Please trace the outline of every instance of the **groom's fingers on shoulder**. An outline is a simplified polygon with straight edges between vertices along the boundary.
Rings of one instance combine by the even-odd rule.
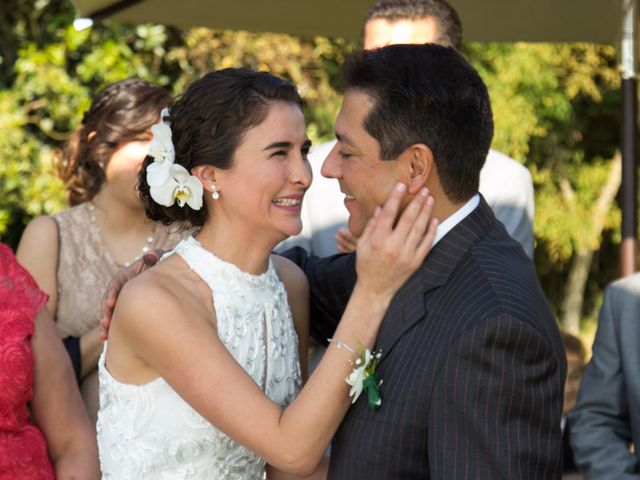
[[[124,282],[119,279],[120,271],[109,282],[102,298],[102,310],[100,318],[100,327],[101,329],[100,336],[104,341],[107,337],[107,333],[109,330],[109,326],[111,323],[111,317],[117,301]]]
[[[101,331],[101,337],[103,340],[107,338],[113,312],[118,298],[123,287],[128,281],[134,278],[147,269],[156,264],[164,252],[156,249],[148,252],[140,259],[128,267],[120,269],[109,282],[103,297],[100,323]]]
[[[108,331],[111,321],[111,319],[115,305],[117,294],[114,290],[111,289],[111,281],[103,297],[102,304],[100,322],[100,336],[102,340],[106,340],[108,335]]]
[[[165,251],[160,249],[155,249],[147,252],[143,255],[142,260],[144,265],[149,268],[155,265],[160,259],[164,255]]]
[[[137,266],[144,265],[140,259],[137,263],[130,267],[121,269],[112,277],[107,286],[102,301],[102,318],[106,324],[102,326],[107,328],[117,300],[121,290],[125,283],[139,273],[134,270]]]

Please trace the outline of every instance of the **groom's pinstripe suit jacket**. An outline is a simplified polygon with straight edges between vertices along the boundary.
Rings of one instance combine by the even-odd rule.
[[[480,205],[435,246],[422,266],[401,289],[391,303],[380,330],[377,347],[383,349],[383,358],[378,368],[383,404],[378,412],[369,412],[365,398],[361,399],[351,408],[334,438],[329,478],[349,480],[364,479],[560,479],[562,446],[560,427],[566,360],[556,324],[537,279],[533,266],[518,243],[511,239],[482,198]],[[312,332],[317,340],[330,338],[356,280],[354,254],[323,258],[307,257],[299,250],[288,254],[307,272],[312,293]]]

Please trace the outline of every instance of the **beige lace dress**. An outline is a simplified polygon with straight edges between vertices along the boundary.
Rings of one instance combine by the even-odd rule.
[[[79,337],[99,324],[102,296],[108,282],[121,267],[114,260],[103,242],[98,226],[92,218],[92,204],[87,202],[65,210],[53,216],[58,226],[58,255],[57,270],[58,300],[55,314],[56,322],[61,338],[69,336]],[[82,379],[81,388],[84,401],[91,419],[95,423],[98,407],[98,375],[97,368]],[[147,242],[149,248],[170,249],[191,232],[175,233],[176,228],[157,225],[152,241]]]

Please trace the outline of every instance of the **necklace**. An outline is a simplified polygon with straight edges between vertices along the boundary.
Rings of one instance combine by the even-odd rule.
[[[121,264],[113,260],[117,267],[129,267],[133,263],[137,261],[142,258],[142,256],[150,250],[155,240],[155,225],[153,234],[149,235],[146,239],[145,243],[140,253],[133,258]],[[103,238],[102,233],[96,219],[96,208],[93,202],[91,201],[87,203],[91,222],[96,229],[100,237]]]

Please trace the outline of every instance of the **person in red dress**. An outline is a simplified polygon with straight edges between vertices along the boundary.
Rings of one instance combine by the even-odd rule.
[[[58,336],[53,320],[45,307],[47,298],[27,271],[18,264],[9,248],[0,242],[0,480],[96,479],[100,478],[96,440],[74,379],[71,363]]]

